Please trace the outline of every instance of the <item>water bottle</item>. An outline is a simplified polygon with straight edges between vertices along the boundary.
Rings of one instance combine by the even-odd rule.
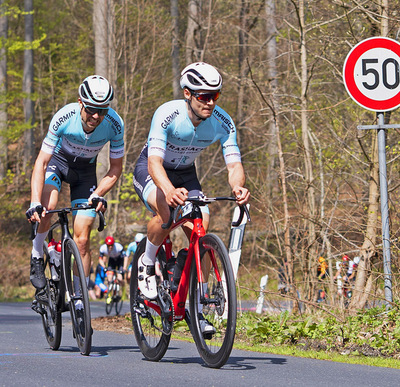
[[[178,287],[179,283],[186,260],[188,252],[189,251],[185,248],[186,249],[181,249],[178,253],[175,265],[173,272],[173,280],[171,286],[171,290],[176,291]]]
[[[54,268],[54,262],[55,250],[57,243],[54,239],[53,237],[50,242],[48,244],[48,252],[50,265],[51,273],[53,273]]]
[[[60,280],[60,276],[61,254],[61,242],[60,240],[57,244],[53,238],[48,245],[48,250],[50,258],[50,262],[51,276],[54,281],[58,281]]]
[[[168,279],[170,283],[171,287],[171,290],[175,291],[177,290],[173,289],[173,276],[175,268],[176,260],[176,259],[173,255],[168,261],[166,265],[167,272],[168,274]]]

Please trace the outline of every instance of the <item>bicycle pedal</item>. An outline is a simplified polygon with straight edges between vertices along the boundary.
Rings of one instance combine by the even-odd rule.
[[[38,291],[35,296],[36,300],[40,303],[41,302],[48,302],[48,298],[45,289],[42,289]]]
[[[137,308],[134,308],[135,313],[140,315],[141,317],[146,318],[147,316],[147,312],[143,309],[139,308],[135,307]]]
[[[44,315],[45,312],[41,306],[37,301],[38,300],[35,300],[32,302],[31,309],[34,311],[39,314]]]

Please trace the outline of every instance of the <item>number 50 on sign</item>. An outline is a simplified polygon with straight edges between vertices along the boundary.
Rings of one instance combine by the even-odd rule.
[[[356,45],[349,53],[346,58],[343,69],[343,77],[345,86],[352,99],[361,106],[369,110],[376,111],[387,111],[392,110],[400,106],[400,44],[393,39],[381,37],[375,37],[364,40]]]

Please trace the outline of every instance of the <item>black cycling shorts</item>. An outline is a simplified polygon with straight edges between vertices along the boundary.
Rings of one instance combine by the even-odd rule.
[[[201,185],[198,179],[195,166],[193,165],[184,169],[165,169],[168,177],[172,184],[177,188],[181,187],[186,188],[189,193],[188,197],[202,195],[201,189]],[[133,181],[136,192],[148,209],[153,212],[153,211],[147,201],[148,195],[157,187],[148,173],[148,159],[142,154],[139,159],[135,168]],[[208,212],[207,205],[201,208],[203,212]]]
[[[96,170],[96,163],[90,163],[84,168],[75,169],[69,165],[67,161],[61,158],[56,154],[53,155],[47,167],[45,177],[45,184],[49,184],[57,188],[60,193],[62,182],[67,182],[70,186],[70,196],[72,205],[83,203],[87,203],[87,201],[92,192],[96,189],[97,185]],[[96,216],[95,210],[86,210],[81,213],[87,216]]]

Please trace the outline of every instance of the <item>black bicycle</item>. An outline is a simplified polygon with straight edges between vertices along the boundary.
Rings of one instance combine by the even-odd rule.
[[[51,272],[50,258],[46,242],[44,246],[44,260],[46,283],[45,288],[36,291],[35,298],[32,304],[32,309],[41,314],[45,335],[51,349],[57,350],[61,344],[62,324],[61,314],[66,311],[70,311],[73,330],[73,335],[77,342],[81,355],[89,355],[91,350],[91,338],[92,334],[90,309],[86,278],[81,257],[77,246],[73,239],[69,230],[68,214],[76,210],[86,210],[96,208],[98,203],[94,198],[92,205],[82,204],[76,207],[68,207],[46,211],[46,214],[57,213],[59,218],[51,227],[48,234],[48,240],[52,239],[55,232],[60,228],[61,238],[61,264],[58,268],[58,278],[54,279]],[[102,231],[105,225],[104,214],[99,211],[99,222],[98,231]],[[37,231],[38,223],[32,223],[31,240],[35,237]]]
[[[115,309],[116,315],[119,315],[122,309],[123,301],[121,291],[122,293],[121,287],[117,278],[118,273],[122,274],[124,272],[113,269],[112,272],[113,272],[112,279],[109,283],[107,296],[106,299],[106,312],[109,316],[115,304]]]

